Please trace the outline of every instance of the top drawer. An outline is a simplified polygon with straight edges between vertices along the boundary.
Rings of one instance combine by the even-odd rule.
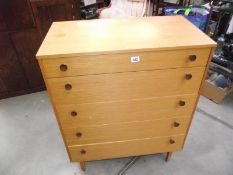
[[[184,50],[164,51],[150,52],[126,53],[122,54],[102,55],[90,56],[67,58],[55,58],[47,59],[43,60],[44,71],[46,78],[57,77],[74,76],[78,75],[97,74],[105,73],[122,72],[132,71],[149,70],[158,69],[175,68],[186,67],[205,66],[210,53],[210,48],[205,48],[203,49],[192,49]],[[132,61],[132,57],[139,57],[133,60]]]

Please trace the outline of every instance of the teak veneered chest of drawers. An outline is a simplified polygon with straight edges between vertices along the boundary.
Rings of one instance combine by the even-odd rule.
[[[188,132],[199,96],[199,91],[205,76],[211,56],[216,45],[212,40],[184,18],[179,16],[171,17],[157,17],[126,19],[57,22],[52,25],[38,52],[37,56],[63,137],[69,156],[70,160],[80,162],[81,168],[85,169],[84,161],[160,153],[167,153],[167,160],[171,157],[172,152],[182,149]]]

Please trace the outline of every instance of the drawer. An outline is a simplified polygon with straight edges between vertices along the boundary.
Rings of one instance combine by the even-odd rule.
[[[89,56],[70,58],[55,58],[47,59],[43,60],[44,73],[46,77],[60,77],[81,75],[94,74],[109,73],[120,72],[135,71],[148,70],[159,69],[174,68],[187,67],[202,66],[206,66],[210,51],[208,47],[203,49],[197,49],[181,50],[169,51],[147,52],[131,53],[108,55],[103,55]],[[139,56],[140,60],[139,62],[131,62],[131,57],[135,56]]]
[[[177,135],[175,136],[163,137],[139,139],[123,141],[115,142],[111,142],[96,144],[82,145],[78,145],[68,146],[68,150],[70,154],[71,160],[72,161],[81,161],[96,160],[116,158],[132,156],[146,155],[149,154],[161,153],[177,151],[182,149],[184,144],[185,136],[183,135]]]
[[[149,71],[131,72],[108,74],[93,75],[72,77],[58,78],[53,78],[47,80],[48,85],[51,90],[51,95],[55,104],[74,104],[91,103],[124,100],[156,97],[169,96],[183,94],[188,94],[197,93],[199,89],[205,68],[203,67],[195,67],[193,68],[185,68],[173,69],[159,70]]]
[[[165,118],[170,118],[175,116],[179,116],[186,115],[191,116],[197,98],[197,94],[187,94],[189,95],[169,96],[155,98],[137,99],[130,100],[96,103],[70,104],[72,105],[55,105],[58,117],[61,123],[65,126],[70,126],[71,124],[82,125],[94,125],[115,123],[124,122],[140,121],[160,119]],[[180,104],[181,102],[185,102],[185,105]]]
[[[190,116],[183,117],[179,117],[166,119],[157,120],[153,120],[138,122],[133,122],[99,125],[85,126],[73,124],[69,126],[62,126],[67,145],[89,144],[107,142],[121,141],[125,140],[140,139],[151,137],[159,137],[173,135],[181,134],[185,134],[188,128],[189,124],[191,120]]]

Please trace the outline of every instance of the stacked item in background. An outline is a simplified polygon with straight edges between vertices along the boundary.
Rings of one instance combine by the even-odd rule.
[[[233,23],[233,0],[212,0],[209,5],[210,5],[210,18],[208,22],[208,28],[211,29],[206,31],[208,35],[210,35],[216,42],[217,40],[218,45],[211,61],[206,81],[204,84],[201,94],[212,100],[217,103],[219,103],[229,94],[233,91],[233,35],[232,31]]]
[[[105,7],[109,5],[110,1],[111,0],[81,0],[80,3],[81,15],[81,19],[85,20],[92,19],[97,19],[98,17],[98,15],[97,10]]]
[[[218,38],[218,45],[212,59],[208,72],[205,84],[203,86],[202,91],[202,95],[206,96],[208,98],[217,103],[219,103],[229,94],[233,91],[233,33],[229,34],[226,34],[225,37],[223,35]]]
[[[181,15],[183,16],[191,22],[197,27],[204,32],[206,31],[206,28],[209,16],[209,9],[204,6],[198,5],[188,5],[190,6],[185,6],[181,7],[177,6],[167,7],[164,8],[164,15],[167,16],[172,16]]]
[[[229,93],[233,91],[233,35],[232,31],[233,25],[233,0],[211,0],[208,4],[202,5],[192,5],[180,7],[181,6],[165,7],[163,15],[167,16],[182,15],[191,22],[197,27],[204,32],[210,36],[213,40],[217,41],[218,45],[211,61],[206,81],[202,87],[201,94],[213,101],[219,104]],[[226,34],[227,32],[232,34]]]

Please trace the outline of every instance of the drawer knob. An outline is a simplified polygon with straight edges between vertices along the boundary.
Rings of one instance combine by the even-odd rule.
[[[81,132],[77,132],[76,135],[77,137],[81,137],[82,135],[82,133]]]
[[[169,141],[170,144],[175,144],[175,140],[171,139]]]
[[[174,127],[179,127],[180,125],[180,123],[176,122],[174,122]]]
[[[63,64],[60,65],[60,70],[63,71],[67,71],[68,68],[67,65]]]
[[[195,55],[190,55],[189,58],[190,61],[195,61],[197,58],[197,56]]]
[[[179,102],[179,106],[185,106],[185,101],[181,100]]]
[[[71,116],[75,117],[76,115],[77,117],[77,112],[75,111],[71,111]]]
[[[192,78],[192,74],[185,74],[185,79],[190,80]]]
[[[65,89],[67,90],[71,90],[72,89],[72,85],[70,84],[65,84]]]
[[[81,149],[80,152],[82,155],[86,154],[86,151],[83,149]]]

